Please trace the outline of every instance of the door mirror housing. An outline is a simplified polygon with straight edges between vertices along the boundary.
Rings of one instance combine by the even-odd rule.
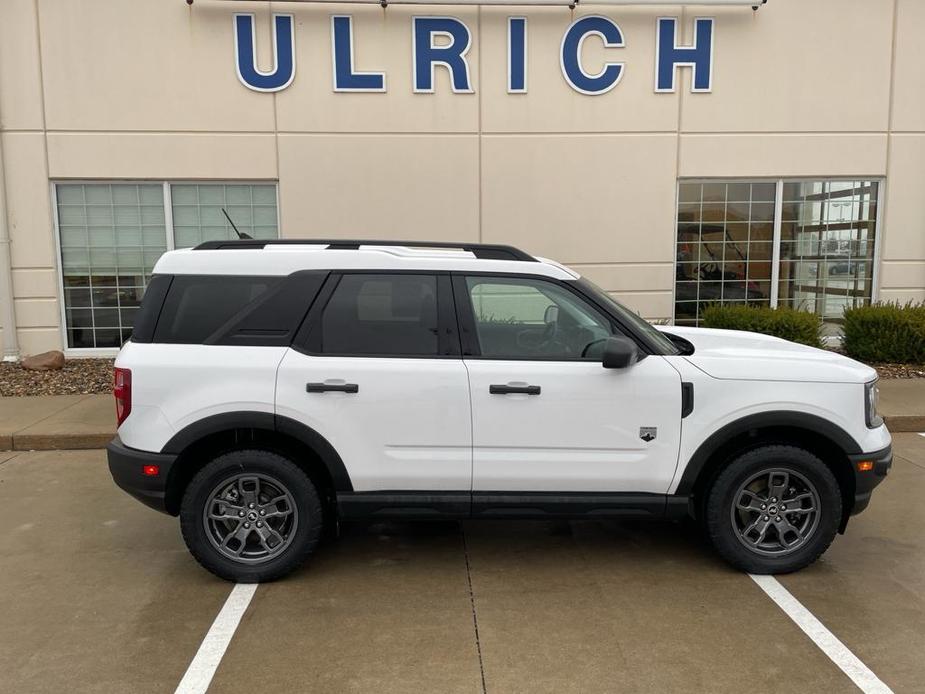
[[[607,339],[604,345],[602,360],[602,364],[604,368],[613,369],[622,369],[630,366],[639,360],[639,355],[638,348],[635,342],[626,337],[620,336],[615,336]]]

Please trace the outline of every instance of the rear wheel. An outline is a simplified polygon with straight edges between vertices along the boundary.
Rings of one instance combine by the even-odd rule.
[[[221,578],[245,583],[269,581],[283,576],[301,565],[317,545],[322,530],[323,520],[321,504],[315,487],[300,468],[282,456],[262,450],[245,450],[224,454],[207,464],[193,479],[186,490],[181,505],[181,530],[189,550],[201,565]]]
[[[834,475],[818,457],[801,448],[777,445],[762,447],[748,452],[733,461],[716,479],[707,497],[706,526],[711,540],[718,551],[729,563],[747,572],[759,574],[785,573],[799,570],[812,563],[828,548],[835,536],[842,514],[841,493]]]

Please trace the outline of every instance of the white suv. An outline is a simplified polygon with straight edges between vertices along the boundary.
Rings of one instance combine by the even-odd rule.
[[[200,564],[223,578],[246,582],[275,579],[299,566],[315,547],[323,531],[343,519],[408,519],[692,517],[702,522],[720,555],[742,570],[758,573],[792,572],[813,562],[868,500],[891,466],[891,437],[876,410],[876,372],[843,356],[756,334],[680,327],[654,328],[574,271],[508,246],[370,241],[263,241],[207,242],[194,249],[167,252],[157,263],[129,341],[116,359],[115,385],[119,430],[108,450],[111,473],[121,487],[155,509],[179,516],[185,542]]]

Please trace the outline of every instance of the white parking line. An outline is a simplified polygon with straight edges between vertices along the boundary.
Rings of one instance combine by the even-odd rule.
[[[884,683],[808,610],[778,581],[772,576],[749,574],[752,579],[849,678],[866,694],[892,694],[892,690]]]
[[[236,584],[232,590],[205,637],[176,690],[176,694],[205,694],[239,623],[257,588],[257,584]]]

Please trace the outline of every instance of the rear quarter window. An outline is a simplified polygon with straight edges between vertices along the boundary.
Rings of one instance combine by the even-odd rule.
[[[175,276],[170,286],[156,325],[153,341],[159,343],[201,344],[236,316],[245,311],[285,278],[281,277],[250,276]]]
[[[143,296],[140,307],[135,317],[131,338],[132,342],[148,343],[152,342],[159,315],[173,278],[171,275],[154,275],[148,283]]]

